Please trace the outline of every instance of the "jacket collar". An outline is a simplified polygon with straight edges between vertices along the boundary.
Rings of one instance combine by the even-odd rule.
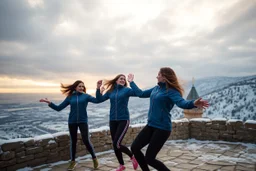
[[[84,92],[82,93],[77,91],[73,91],[72,94],[77,95],[86,94]]]
[[[162,82],[158,82],[158,84],[160,87],[161,88],[167,89],[166,88],[166,83]]]
[[[124,87],[125,86],[123,86],[119,84],[116,84],[114,85],[115,89],[120,89]]]

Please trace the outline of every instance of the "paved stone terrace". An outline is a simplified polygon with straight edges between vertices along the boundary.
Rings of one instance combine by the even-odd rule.
[[[191,140],[182,140],[168,141],[164,146],[158,155],[157,158],[164,162],[168,167],[172,171],[239,171],[256,171],[256,144],[236,143],[220,141],[199,141],[189,139]],[[118,167],[118,163],[112,150],[107,152],[98,154],[100,165],[97,171],[114,171]],[[28,168],[28,170],[37,170],[46,171],[50,170],[57,171],[61,171],[65,170],[68,166],[67,160],[62,162],[54,163],[33,168]],[[78,164],[75,170],[78,171],[89,171],[94,170],[92,166],[92,160],[88,157],[84,157],[82,158],[78,158]],[[129,159],[125,154],[124,156],[126,171],[133,171],[132,164]],[[136,171],[142,171],[139,167]],[[156,169],[151,168],[152,171]]]

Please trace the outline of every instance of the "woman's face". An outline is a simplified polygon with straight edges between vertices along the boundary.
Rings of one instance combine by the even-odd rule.
[[[84,83],[79,83],[76,88],[75,90],[78,92],[83,93],[85,88]]]
[[[125,76],[120,76],[116,82],[118,84],[124,86],[126,82],[126,80]]]
[[[158,72],[158,76],[156,77],[158,81],[158,83],[161,82],[165,82],[165,79],[164,78],[160,72]]]

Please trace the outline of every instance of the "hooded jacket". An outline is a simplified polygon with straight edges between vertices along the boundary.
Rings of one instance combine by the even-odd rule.
[[[148,125],[157,128],[164,130],[171,131],[172,129],[171,115],[170,112],[174,105],[175,104],[179,107],[185,109],[190,109],[195,107],[194,104],[194,100],[190,100],[188,101],[182,98],[181,94],[175,89],[171,88],[172,89],[166,89],[166,84],[161,82],[156,86],[148,90],[143,91],[137,87],[137,86],[133,81],[129,84],[134,91],[137,96],[144,98],[150,97],[150,105],[148,113]]]
[[[70,106],[70,111],[68,121],[69,124],[76,123],[86,123],[88,122],[87,109],[88,102],[97,103],[100,101],[90,95],[85,93],[82,93],[74,91],[71,96],[66,97],[66,99],[59,105],[55,105],[55,104],[51,102],[49,105],[49,107],[57,111],[60,111],[67,107],[69,104]],[[97,91],[99,91],[98,89]]]

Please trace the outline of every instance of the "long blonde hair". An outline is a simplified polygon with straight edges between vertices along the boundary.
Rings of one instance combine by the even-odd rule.
[[[165,80],[167,85],[167,89],[173,88],[177,90],[182,96],[184,92],[184,90],[180,83],[179,82],[175,73],[176,72],[172,71],[174,70],[168,67],[162,67],[164,68],[160,68],[160,72],[162,76],[166,78]]]
[[[125,76],[124,74],[118,74],[114,79],[110,80],[105,80],[104,87],[106,86],[106,92],[112,92],[114,90],[114,86],[115,86],[117,80],[122,76],[126,77]],[[125,85],[123,86],[127,87],[127,83],[125,80]]]

